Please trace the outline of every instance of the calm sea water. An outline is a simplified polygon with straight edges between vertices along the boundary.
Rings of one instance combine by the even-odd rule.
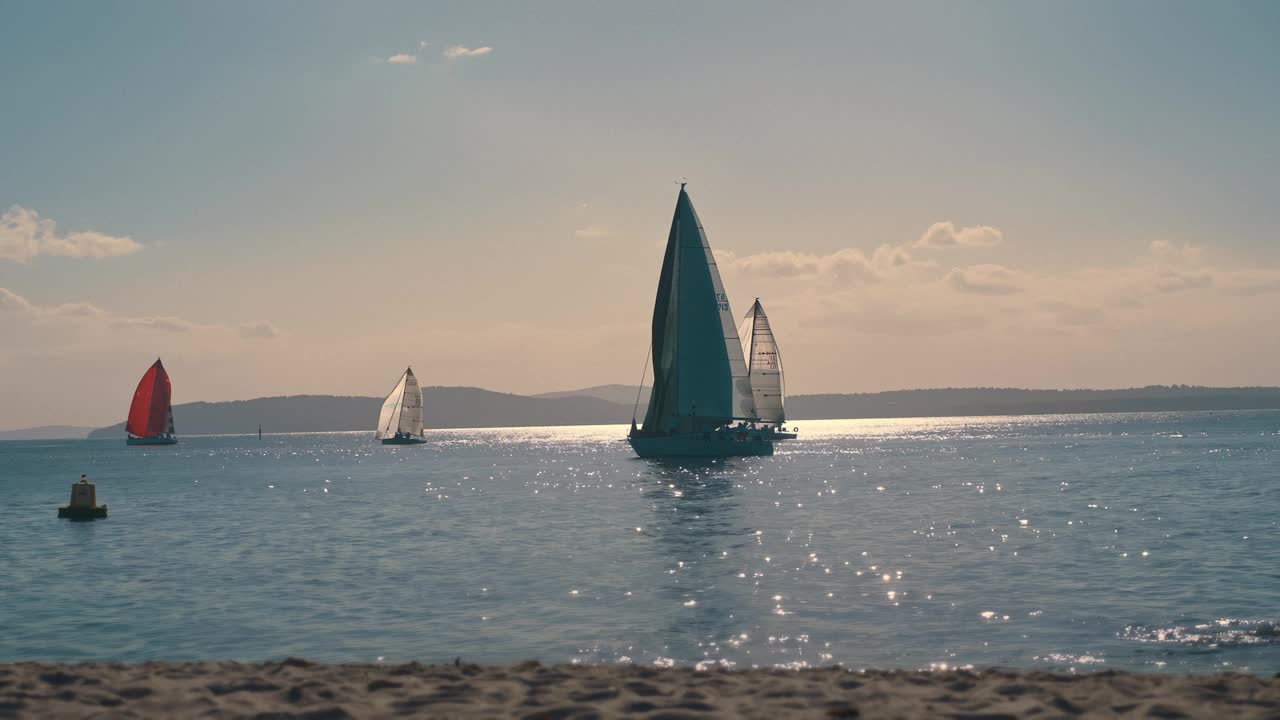
[[[623,427],[436,431],[421,448],[382,449],[367,433],[191,438],[169,448],[126,448],[122,441],[0,442],[0,660],[266,659],[294,655],[328,661],[556,661],[923,668],[949,666],[1206,671],[1227,668],[1262,673],[1280,672],[1280,412],[804,422],[800,441],[779,445],[777,456],[695,464],[638,460],[621,441]],[[89,473],[112,514],[106,521],[75,523],[54,517],[81,472]]]

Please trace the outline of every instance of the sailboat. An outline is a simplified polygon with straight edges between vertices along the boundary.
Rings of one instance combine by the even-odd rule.
[[[177,444],[171,404],[171,386],[170,379],[159,357],[141,379],[135,391],[126,424],[127,445],[168,445]]]
[[[634,417],[628,440],[639,457],[718,457],[772,455],[773,447],[767,431],[758,427],[751,386],[729,303],[705,233],[682,182],[661,269],[652,322],[651,354],[654,374],[653,386],[642,426],[637,428]]]
[[[385,400],[380,413],[376,435],[383,445],[411,445],[424,443],[422,416],[422,394],[417,380],[410,366],[404,373],[395,387]]]
[[[787,431],[782,427],[785,421],[783,368],[779,350],[767,316],[760,301],[757,297],[751,309],[745,316],[738,330],[752,388],[755,410],[761,421],[772,433],[773,440],[794,439],[797,433]]]

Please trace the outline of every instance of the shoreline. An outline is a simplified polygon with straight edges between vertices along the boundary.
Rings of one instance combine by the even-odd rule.
[[[1280,714],[1280,678],[1233,673],[1210,675],[1164,675],[1110,670],[1076,674],[1001,669],[932,671],[817,669],[702,670],[621,665],[543,665],[535,661],[508,665],[326,664],[291,658],[279,662],[249,663],[209,661],[189,662],[103,663],[24,662],[0,664],[0,718],[81,718],[86,717],[175,718],[187,717],[344,719],[405,717],[666,718],[752,717],[756,718],[1067,717],[1080,716],[1252,718]]]

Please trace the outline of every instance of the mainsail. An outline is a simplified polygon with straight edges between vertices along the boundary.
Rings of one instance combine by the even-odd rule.
[[[756,414],[751,387],[733,315],[706,235],[683,185],[679,194],[662,265],[652,323],[653,389],[641,431],[645,433],[666,433],[679,426],[727,424],[737,418],[754,418]]]
[[[399,434],[415,436],[422,434],[422,398],[420,388],[411,368],[408,368],[392,391],[385,400],[380,415],[376,436],[380,439],[392,438]]]
[[[762,422],[777,424],[785,423],[783,370],[779,351],[767,317],[758,297],[751,310],[746,314],[738,331],[741,341],[741,348],[746,360],[757,413]]]
[[[171,404],[171,386],[170,379],[160,360],[158,358],[144,375],[135,390],[126,425],[127,432],[134,437],[143,438],[174,434],[174,428]]]

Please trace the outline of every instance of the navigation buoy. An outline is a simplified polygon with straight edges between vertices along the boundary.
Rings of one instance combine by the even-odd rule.
[[[100,506],[96,504],[96,486],[88,481],[87,475],[82,475],[80,481],[71,486],[70,505],[58,509],[58,517],[76,520],[89,520],[107,517],[107,508],[105,504]]]

